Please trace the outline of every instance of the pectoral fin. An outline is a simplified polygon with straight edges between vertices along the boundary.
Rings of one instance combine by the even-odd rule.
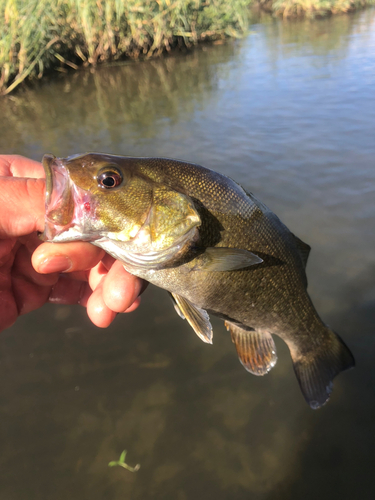
[[[171,292],[170,294],[174,303],[175,309],[181,318],[186,319],[197,335],[203,342],[212,344],[213,333],[208,313],[204,309],[200,309],[185,298]]]
[[[275,365],[277,361],[276,348],[272,337],[268,332],[262,331],[255,331],[247,330],[233,323],[226,321],[225,324],[231,334],[232,340],[236,347],[237,353],[242,364],[246,370],[255,375],[260,376],[264,375],[270,371]]]
[[[247,250],[232,248],[212,247],[208,247],[203,254],[199,256],[193,261],[194,263],[193,271],[202,271],[219,272],[236,270],[254,265],[263,262],[263,260],[255,254]]]

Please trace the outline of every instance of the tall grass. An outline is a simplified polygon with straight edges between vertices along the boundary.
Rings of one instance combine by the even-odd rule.
[[[296,17],[302,15],[306,15],[309,17],[315,17],[324,16],[328,14],[343,13],[349,12],[359,8],[361,8],[374,3],[374,0],[273,0],[272,4],[272,8],[275,15],[280,15],[285,18],[290,17]]]
[[[77,68],[80,64],[95,65],[100,62],[128,57],[137,58],[160,54],[176,46],[189,47],[203,40],[240,36],[247,31],[249,7],[255,4],[269,8],[276,14],[288,17],[306,13],[312,17],[330,12],[344,12],[371,3],[375,0],[0,0],[0,94],[6,94],[10,92],[26,79],[40,78],[47,69],[63,70],[68,67]]]
[[[4,94],[9,93],[26,78],[41,77],[45,69],[68,66],[75,68],[80,64],[94,65],[102,61],[121,58],[125,56],[136,58],[147,57],[167,51],[177,44],[189,46],[203,40],[229,36],[239,36],[246,31],[248,24],[248,7],[252,0],[70,0],[0,0],[0,91]]]

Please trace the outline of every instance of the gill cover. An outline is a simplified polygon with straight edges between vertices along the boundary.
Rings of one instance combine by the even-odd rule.
[[[120,237],[114,233],[103,234],[102,238],[93,243],[99,246],[116,258],[135,268],[144,269],[159,269],[174,259],[189,247],[190,243],[197,238],[197,227],[202,223],[192,201],[188,196],[161,185],[155,184],[152,191],[152,202],[147,218],[134,237],[127,241],[122,241]]]

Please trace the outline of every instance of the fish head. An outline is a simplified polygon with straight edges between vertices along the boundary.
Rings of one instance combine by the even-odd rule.
[[[117,258],[121,258],[113,248],[121,248],[123,252],[134,253],[138,255],[151,254],[157,259],[162,253],[167,260],[174,253],[179,252],[186,242],[196,238],[196,231],[201,222],[193,202],[187,195],[174,189],[162,182],[157,182],[143,167],[142,159],[95,153],[90,153],[66,158],[57,158],[52,155],[44,155],[43,164],[46,176],[46,206],[45,229],[40,238],[46,241],[60,242],[77,240],[90,241],[108,251]]]

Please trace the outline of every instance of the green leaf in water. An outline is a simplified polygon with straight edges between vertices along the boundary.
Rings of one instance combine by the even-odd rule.
[[[139,470],[140,466],[140,464],[138,464],[133,467],[132,467],[125,463],[125,459],[127,451],[125,449],[121,454],[119,460],[117,461],[113,461],[109,462],[108,466],[110,467],[117,466],[123,467],[123,468],[128,470],[131,472],[135,472]]]

